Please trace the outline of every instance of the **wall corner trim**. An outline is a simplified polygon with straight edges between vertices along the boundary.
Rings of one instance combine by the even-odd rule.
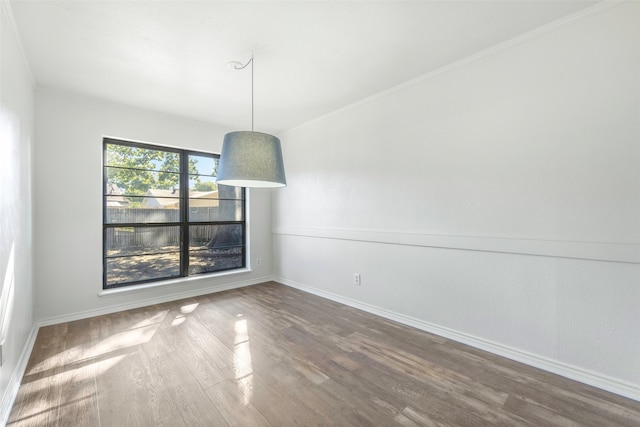
[[[447,328],[418,319],[355,300],[276,276],[274,280],[285,285],[364,311],[403,324],[458,342],[537,368],[613,393],[635,400],[640,402],[640,384],[634,384],[625,381],[531,353],[475,336]]]
[[[11,31],[15,38],[24,65],[27,71],[27,76],[32,88],[35,89],[36,87],[36,83],[33,72],[27,58],[26,53],[24,49],[21,37],[16,23],[14,14],[9,1],[7,0],[0,0],[0,6],[4,11],[6,15],[10,25]]]

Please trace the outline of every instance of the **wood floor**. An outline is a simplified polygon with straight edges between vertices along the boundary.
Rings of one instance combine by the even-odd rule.
[[[640,426],[640,402],[624,398],[302,292],[273,282],[265,284],[42,328],[39,333],[8,426],[28,426],[303,426],[417,426]]]

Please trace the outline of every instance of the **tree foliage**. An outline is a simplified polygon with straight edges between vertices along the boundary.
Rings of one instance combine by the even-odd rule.
[[[151,189],[175,189],[179,187],[180,173],[180,154],[171,152],[116,144],[107,144],[107,177],[108,183],[117,185],[122,195],[140,196],[144,195]],[[189,173],[197,174],[197,159],[189,158]],[[195,180],[198,184],[200,180],[196,175]]]
[[[216,191],[218,187],[217,187],[216,183],[208,181],[203,181],[205,182],[196,182],[194,186],[193,185],[193,190],[197,191],[206,192]]]

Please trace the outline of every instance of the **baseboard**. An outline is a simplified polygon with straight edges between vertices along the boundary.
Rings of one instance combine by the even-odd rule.
[[[172,293],[158,297],[140,299],[133,302],[111,305],[105,307],[68,314],[40,319],[37,320],[37,325],[41,327],[93,317],[128,310],[144,307],[152,305],[219,292],[253,285],[273,280],[273,276],[265,276],[257,278],[210,286],[193,290]]]
[[[519,362],[604,390],[635,400],[640,402],[640,385],[631,383],[538,355],[468,334],[434,324],[352,299],[276,276],[274,280],[285,285],[337,302],[428,332],[458,342]]]
[[[31,330],[30,334],[24,346],[15,368],[12,374],[7,387],[0,403],[0,426],[6,426],[19,389],[20,384],[27,366],[28,361],[34,345],[39,327],[35,324]]]

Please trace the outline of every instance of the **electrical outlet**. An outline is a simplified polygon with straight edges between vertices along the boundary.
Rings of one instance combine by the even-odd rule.
[[[354,284],[358,286],[362,285],[361,284],[361,277],[359,273],[355,273],[354,276]]]
[[[256,261],[257,266],[261,266],[261,258],[257,258]]]

